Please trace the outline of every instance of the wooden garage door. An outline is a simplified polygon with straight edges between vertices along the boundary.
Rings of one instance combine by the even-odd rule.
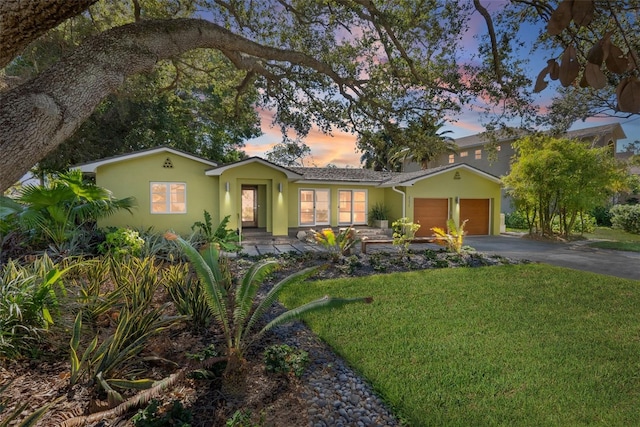
[[[489,199],[460,199],[460,221],[468,220],[465,226],[468,235],[489,235],[490,207]]]
[[[448,218],[449,202],[448,199],[446,199],[414,198],[414,223],[419,223],[421,226],[415,236],[424,237],[430,236],[434,233],[431,230],[432,227],[440,227],[446,229],[446,223]]]

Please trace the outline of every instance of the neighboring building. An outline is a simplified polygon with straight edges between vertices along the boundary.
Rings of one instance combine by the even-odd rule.
[[[215,224],[229,215],[231,229],[263,228],[274,236],[287,235],[300,228],[338,227],[367,224],[369,209],[378,202],[390,207],[390,222],[404,216],[421,225],[418,235],[429,236],[431,227],[446,227],[447,218],[469,220],[466,227],[470,234],[500,234],[501,186],[499,178],[469,165],[461,164],[446,165],[436,168],[403,173],[379,172],[361,169],[283,167],[255,157],[220,166],[210,161],[167,147],[160,147],[76,166],[83,172],[95,175],[97,185],[110,189],[116,198],[134,196],[138,206],[132,213],[119,212],[98,222],[101,227],[111,226],[144,229],[151,227],[159,231],[170,229],[186,235],[195,221],[202,221],[204,210],[209,211]]]
[[[501,177],[508,174],[510,170],[510,164],[515,153],[512,143],[518,138],[518,134],[510,134],[490,140],[485,133],[460,138],[455,140],[458,150],[456,154],[443,154],[428,164],[431,168],[445,165],[466,164],[495,176]],[[616,123],[577,130],[568,132],[563,136],[570,139],[577,139],[590,142],[593,147],[610,147],[613,155],[622,159],[623,154],[616,151],[617,141],[626,137],[621,125]],[[502,205],[503,212],[511,212],[512,208],[510,200],[503,192]],[[403,169],[407,171],[419,170],[420,165],[414,162],[407,163]]]

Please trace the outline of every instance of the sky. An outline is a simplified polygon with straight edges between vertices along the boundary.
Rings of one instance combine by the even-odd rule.
[[[361,153],[356,152],[355,144],[357,135],[345,132],[335,131],[330,135],[324,134],[315,127],[303,141],[311,150],[311,158],[305,160],[305,166],[316,166],[321,167],[331,164],[340,167],[361,167],[360,162]],[[279,127],[271,127],[272,116],[267,112],[261,114],[263,135],[246,142],[245,152],[250,156],[264,156],[274,145],[282,141],[282,136]],[[466,108],[461,114],[455,117],[455,121],[448,121],[443,130],[452,131],[447,135],[454,138],[458,138],[483,132],[485,130],[479,112]],[[591,118],[584,122],[576,122],[569,130],[573,130],[613,123],[620,123],[628,138],[618,142],[618,151],[622,150],[624,145],[637,139],[640,132],[640,117],[628,119],[606,118]],[[465,51],[473,51],[478,44],[474,34],[486,35],[486,26],[481,16],[476,12],[470,24],[470,28],[463,40]],[[533,55],[530,62],[532,73],[531,77],[533,82],[538,72],[546,62],[542,52]],[[538,95],[538,105],[547,105],[554,94],[554,88],[551,83],[548,88]],[[501,5],[502,1],[491,1],[484,4],[490,12]],[[536,35],[535,31],[524,31],[524,38],[527,34]]]

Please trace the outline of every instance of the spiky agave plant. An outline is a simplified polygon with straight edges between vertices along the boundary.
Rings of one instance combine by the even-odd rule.
[[[274,327],[298,318],[309,312],[336,307],[355,302],[372,302],[372,298],[333,298],[326,296],[285,312],[275,318],[258,331],[254,331],[256,324],[276,300],[279,294],[287,285],[302,281],[317,272],[322,266],[307,268],[290,275],[274,285],[262,300],[257,301],[256,297],[261,284],[277,265],[277,261],[263,261],[253,264],[236,286],[229,291],[224,286],[225,280],[220,269],[219,249],[213,244],[199,252],[185,240],[172,233],[166,233],[165,237],[176,242],[181,246],[200,278],[208,304],[214,317],[222,329],[226,340],[228,363],[227,368],[232,370],[235,362],[242,363],[246,350],[266,332]],[[234,295],[227,295],[230,291]]]

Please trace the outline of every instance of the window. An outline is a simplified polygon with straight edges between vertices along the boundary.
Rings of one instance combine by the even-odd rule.
[[[152,182],[150,185],[151,198],[150,207],[152,214],[179,214],[186,213],[186,183],[158,182]]]
[[[299,193],[299,221],[300,225],[325,225],[330,223],[329,213],[330,211],[330,190],[326,189],[318,189],[314,190],[310,189],[301,189]]]
[[[448,163],[451,164],[455,162],[455,156],[454,154],[450,154],[448,158]]]
[[[338,220],[339,224],[363,224],[367,223],[367,194],[366,190],[339,190],[338,199]]]
[[[466,157],[468,156],[468,152],[466,151],[462,151],[464,152],[460,152],[460,157]]]
[[[476,160],[480,160],[482,157],[482,150],[480,149],[476,150],[475,151],[475,158]]]

